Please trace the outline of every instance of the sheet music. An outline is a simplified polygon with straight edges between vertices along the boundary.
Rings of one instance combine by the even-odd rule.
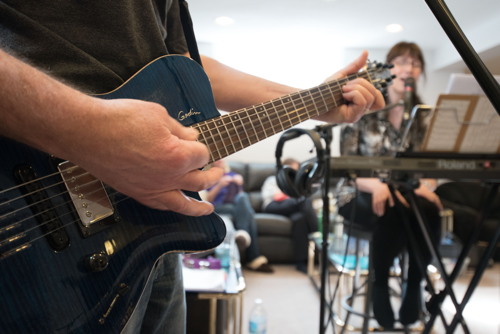
[[[500,153],[500,118],[487,98],[481,95],[440,95],[437,106],[433,114],[423,145],[423,151],[444,152],[473,153]]]
[[[476,109],[471,118],[470,123],[464,136],[460,150],[461,153],[474,153],[479,151],[488,152],[497,152],[500,142],[500,118],[489,101],[485,96],[481,96],[478,101]]]

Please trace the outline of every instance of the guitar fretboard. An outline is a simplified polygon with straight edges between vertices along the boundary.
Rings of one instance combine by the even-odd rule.
[[[369,71],[363,71],[338,80],[330,81],[309,89],[296,92],[267,102],[242,109],[217,117],[193,125],[200,133],[199,141],[208,146],[210,153],[210,163],[219,160],[273,135],[326,112],[344,103],[342,95],[342,86],[348,81],[360,77],[370,80]]]

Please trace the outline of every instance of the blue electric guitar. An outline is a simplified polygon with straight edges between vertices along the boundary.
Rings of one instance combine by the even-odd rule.
[[[1,163],[0,176],[0,333],[120,333],[135,307],[154,264],[161,255],[168,252],[194,252],[215,248],[225,237],[224,222],[215,214],[202,217],[189,217],[174,213],[150,209],[106,186],[80,167],[0,136]],[[166,107],[170,115],[186,126],[193,126],[201,132],[200,141],[209,147],[212,161],[220,159],[343,103],[341,87],[345,81],[358,77],[366,78],[381,89],[392,78],[386,66],[371,63],[366,70],[337,81],[327,83],[274,100],[221,116],[215,107],[209,82],[201,67],[189,58],[178,56],[164,56],[150,63],[116,90],[102,96],[107,99],[132,98],[157,102]],[[199,199],[198,193],[188,194]]]

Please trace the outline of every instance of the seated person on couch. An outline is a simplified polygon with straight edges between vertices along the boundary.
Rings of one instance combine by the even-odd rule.
[[[254,218],[255,212],[252,207],[248,196],[243,190],[243,176],[231,171],[223,159],[213,162],[213,165],[224,169],[226,171],[219,182],[206,191],[206,200],[214,204],[215,210],[218,214],[227,214],[231,216],[234,226],[238,230],[244,230],[249,234],[251,239],[250,244],[245,250],[245,254],[241,254],[242,258],[246,261],[246,268],[256,271],[270,273],[274,272],[273,268],[269,265],[266,257],[260,254],[258,243],[257,225]]]
[[[263,212],[278,214],[289,217],[293,223],[292,234],[294,245],[294,254],[297,270],[306,272],[307,267],[308,247],[309,239],[308,235],[313,232],[317,231],[318,227],[317,217],[312,205],[311,198],[291,198],[282,192],[277,183],[275,175],[271,175],[265,181],[262,187],[263,205]],[[299,161],[289,158],[284,160],[284,164],[293,168],[298,169],[300,165]]]

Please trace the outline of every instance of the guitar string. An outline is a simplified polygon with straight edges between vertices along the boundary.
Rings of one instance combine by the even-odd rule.
[[[243,148],[244,144],[240,139],[239,133],[243,130],[247,135],[245,138],[246,142],[251,143],[260,140],[260,136],[266,138],[270,135],[266,132],[266,125],[270,125],[274,135],[277,131],[273,125],[273,124],[277,124],[272,118],[276,119],[276,113],[268,112],[264,112],[265,118],[259,115],[258,107],[254,109],[256,110],[246,109],[240,112],[238,122],[233,121],[236,119],[233,115],[225,115],[222,117],[229,118],[226,116],[231,116],[228,123],[226,120],[221,122],[224,126],[223,134],[231,136],[231,132],[236,133],[240,144],[240,148]],[[259,126],[253,131],[252,136],[249,136],[247,131],[245,125],[252,116],[256,116],[260,120],[261,126]],[[295,109],[290,114],[295,114],[295,116],[300,122],[301,115],[305,115],[305,113],[301,114]],[[238,150],[238,146],[231,139],[232,153]],[[216,137],[214,135],[207,137],[205,135],[205,139],[211,139],[214,143],[214,138],[221,137],[220,130]],[[284,109],[284,106],[272,107],[277,111]],[[297,123],[297,121],[288,119],[290,123]],[[219,144],[221,142],[227,145],[227,141],[223,140],[219,141]],[[216,147],[216,152],[221,156],[220,150]],[[253,111],[253,113],[249,115],[249,111]],[[226,153],[230,152],[226,147]],[[214,156],[212,160],[218,160]],[[251,139],[255,136],[255,140]],[[289,113],[287,116],[290,118]],[[219,122],[217,121],[213,123]]]
[[[302,92],[312,91],[316,94],[327,87],[330,91],[330,95],[341,94],[341,84],[346,82],[355,78],[368,78],[371,82],[370,72],[380,71],[381,67],[372,63],[371,68],[370,67],[365,71],[355,73],[339,80],[327,82],[320,85],[309,90],[292,93],[284,97],[281,97],[271,101],[252,107],[236,111],[223,116],[214,118],[198,124],[196,124],[199,129],[204,127],[208,130],[211,129],[210,124],[212,123],[217,132],[215,136],[212,131],[201,131],[203,139],[199,141],[204,141],[211,148],[210,152],[211,156],[211,162],[219,159],[224,156],[221,151],[216,142],[223,142],[226,155],[229,155],[239,150],[232,139],[230,145],[234,148],[229,152],[227,144],[223,139],[222,133],[220,131],[220,126],[216,123],[221,123],[226,129],[225,134],[230,136],[231,128],[228,130],[227,125],[228,123],[223,120],[230,115],[232,119],[237,120],[237,116],[233,114],[243,114],[245,111],[247,115],[246,119],[250,119],[249,110],[253,110],[255,115],[258,117],[258,113],[259,109],[266,105],[271,105],[277,101],[284,101],[288,98],[293,104],[294,98],[291,99],[292,95],[298,95],[302,100],[303,98]],[[248,134],[246,127],[242,126],[242,121],[246,117],[241,117],[237,127],[233,127],[238,138],[240,149],[244,149],[244,146],[239,135],[241,128],[247,136],[245,138],[248,143],[252,143],[260,140],[259,135],[263,133],[256,130],[253,122],[249,122],[254,130],[253,135],[257,140],[252,142],[252,138]],[[332,84],[338,86],[340,90],[332,92],[331,89]],[[263,125],[262,128],[264,134],[264,138],[267,138],[267,134]],[[301,114],[296,113],[300,123],[300,118]],[[320,92],[319,94],[324,103],[324,98]],[[212,143],[208,143],[208,139],[212,139]],[[206,136],[206,132],[210,133],[209,137]],[[278,132],[273,128],[274,134]],[[217,136],[220,140],[214,140]],[[213,155],[217,153],[217,158]],[[315,104],[315,100],[313,99],[313,103]],[[260,123],[262,121],[259,117]],[[265,118],[267,121],[269,118]]]
[[[338,106],[337,99],[339,103],[343,100],[342,95],[342,85],[346,82],[355,78],[365,78],[374,83],[370,75],[374,72],[379,71],[387,67],[374,66],[376,67],[360,72],[336,81],[331,81],[318,86],[306,91],[307,93],[307,98],[313,103],[308,105],[309,104],[304,103],[304,91],[293,93],[287,96],[275,99],[275,100],[242,110],[246,112],[249,119],[248,110],[254,110],[254,114],[258,117],[259,110],[262,106],[271,105],[276,101],[281,101],[280,105],[277,108],[273,106],[274,109],[286,110],[287,108],[283,104],[288,98],[293,103],[294,99],[290,99],[290,96],[297,94],[300,98],[305,108],[314,105],[316,111],[318,110],[316,102],[320,103],[322,102],[325,108],[325,111],[329,109],[328,106],[331,105],[332,97],[336,107]],[[233,140],[230,139],[235,136],[231,136],[231,127],[228,131],[227,122],[222,122],[226,130],[225,133],[230,140],[233,148],[231,152],[228,151],[228,147],[226,141],[218,140],[220,141],[212,140],[212,144],[207,142],[207,146],[215,146],[215,150],[211,150],[211,155],[212,161],[218,160],[224,156],[217,146],[217,142],[223,142],[226,153],[231,154],[239,150]],[[305,113],[298,113],[297,110],[293,110],[288,114],[295,113],[297,120],[291,121],[289,117],[290,124],[297,124],[303,121],[301,118]],[[286,128],[282,126],[279,130],[275,130],[271,117],[265,117],[264,119],[268,124],[270,120],[273,131],[274,134]],[[264,133],[266,139],[268,136],[264,126],[261,121],[262,127],[262,132],[254,131],[254,135],[259,142],[259,134]],[[241,127],[242,123],[241,121],[236,126],[234,131],[237,135],[240,145],[240,149],[244,148],[239,135],[238,127]],[[274,116],[281,124],[281,116],[277,113],[264,113],[265,116]],[[220,121],[218,120],[229,115],[224,115],[218,118],[206,121],[216,123]],[[320,93],[326,89],[329,89],[329,97],[325,99],[324,94]],[[305,119],[311,118],[311,112],[306,109],[307,115]],[[331,91],[332,84],[338,86],[338,90]],[[223,137],[216,124],[219,139]],[[235,119],[234,113],[240,113],[240,111],[236,111],[230,115]],[[217,152],[219,155],[215,158],[212,151]],[[247,142],[252,143],[251,138],[247,136]],[[318,116],[322,112],[317,112],[313,114]],[[245,133],[247,128],[243,127]],[[318,99],[318,94],[321,99],[321,101]],[[206,142],[207,137],[205,135],[204,137]],[[380,80],[379,84],[385,80]],[[262,117],[258,119],[262,121]],[[231,123],[235,124],[232,120]],[[245,117],[240,118],[244,119]]]
[[[51,208],[47,210],[38,212],[34,215],[26,217],[0,229],[0,234],[19,228],[22,229],[18,234],[6,236],[6,239],[0,241],[0,247],[28,236],[26,235],[33,230],[43,227],[48,224],[52,223],[56,220],[62,218],[67,214],[72,214],[74,211],[69,211],[64,214],[58,215],[55,219],[46,221],[41,224],[37,224],[30,228],[23,230],[23,222],[41,215],[45,214],[50,211],[61,207],[67,207],[67,203],[73,203],[70,199],[55,206],[51,203]],[[28,209],[32,206],[46,202],[50,202],[51,199],[68,193],[68,191],[64,191],[64,192],[57,194],[19,209],[13,211],[6,215],[1,216],[0,220],[7,219],[14,213],[21,210]],[[96,182],[101,182],[97,179],[94,179],[89,182],[80,184],[79,187],[84,188]],[[105,195],[95,199],[95,201],[106,199],[108,195],[113,195],[119,192],[114,191],[114,193],[105,193]],[[85,171],[79,175],[73,175],[72,180],[80,178],[80,177],[90,175],[88,172]],[[53,229],[37,238],[33,240],[41,238],[60,229],[58,227],[57,229]],[[98,191],[102,191],[102,187],[93,191],[87,191],[84,193],[88,196]],[[38,190],[40,192],[50,188],[49,186]],[[61,228],[70,224],[78,222],[78,220],[74,221],[62,226]],[[80,168],[75,166],[70,168],[71,169]],[[51,175],[56,175],[59,173],[54,173]],[[27,246],[23,243],[23,247]],[[115,202],[116,204],[122,201]],[[32,183],[33,181],[28,182]],[[64,171],[70,170],[68,169]]]
[[[45,198],[42,200],[17,209],[10,212],[6,215],[0,216],[0,220],[9,219],[10,215],[18,213],[24,210],[29,209],[33,206],[41,204],[48,201],[51,205],[49,209],[42,211],[36,213],[19,220],[10,225],[0,228],[0,234],[11,229],[15,227],[21,223],[30,219],[36,218],[41,215],[48,213],[52,210],[65,206],[69,203],[73,203],[72,199],[66,200],[54,206],[51,201],[51,200],[69,193],[68,191],[65,191],[54,195],[50,197]],[[90,192],[88,191],[84,193],[88,196],[91,195],[102,190],[101,188]],[[95,199],[94,202],[98,202],[100,200],[106,199],[108,196],[102,196]],[[97,178],[93,181],[88,183],[87,185],[91,183],[100,182]],[[51,220],[46,222],[51,224],[55,220]],[[35,226],[37,227],[44,226],[45,224]],[[81,185],[85,187],[85,184]],[[88,173],[83,173],[88,175]],[[22,232],[30,231],[28,230]]]
[[[8,236],[4,240],[0,240],[0,246],[4,246],[9,244],[11,242],[16,241],[23,238],[28,237],[28,233],[34,230],[42,227],[53,222],[57,219],[63,218],[67,215],[70,215],[74,213],[67,204],[73,202],[70,200],[53,207],[56,208],[61,207],[68,210],[62,214],[58,215],[55,219],[47,221],[42,224],[37,224],[32,227],[22,231],[14,235]],[[74,224],[76,224],[81,221],[78,219],[69,222],[36,237],[27,242],[20,245],[13,245],[16,247],[9,251],[5,251],[0,254],[0,260],[8,256],[9,252],[14,252],[20,249],[24,249],[32,244],[48,235],[68,226]],[[124,195],[123,199],[113,201],[115,205],[132,198]],[[110,196],[120,193],[118,191],[106,193]],[[18,226],[21,221],[19,221],[13,224],[12,225],[14,229]],[[5,228],[1,228],[2,231],[9,231]],[[64,192],[58,195],[61,196],[68,192]],[[102,196],[98,199],[106,198],[106,196]],[[37,216],[35,215],[31,217],[27,217],[28,219]],[[89,173],[83,173],[84,175]],[[95,180],[99,181],[98,179]]]
[[[314,116],[321,114],[318,110],[316,102],[323,103],[325,111],[328,109],[326,105],[338,106],[336,99],[341,98],[341,86],[338,90],[331,91],[331,83],[318,86],[318,91],[312,91],[314,92],[305,96],[300,92],[291,94],[284,98],[279,98],[270,102],[264,103],[255,107],[244,109],[234,112],[242,114],[246,111],[247,115],[240,118],[241,122],[234,127],[235,133],[240,133],[241,128],[245,129],[243,125],[245,119],[250,120],[250,115],[248,115],[248,110],[253,110],[255,115],[262,120],[262,117],[259,117],[257,110],[266,105],[271,105],[276,101],[282,101],[288,98],[295,107],[295,101],[300,99],[296,104],[299,105],[303,105],[301,107],[290,111],[288,114],[290,125],[299,123]],[[274,124],[277,125],[276,119],[279,119],[284,116],[276,112],[272,114],[268,112],[264,114],[269,117],[263,118],[266,124],[270,124],[274,134],[284,129],[283,127],[276,131]],[[255,137],[259,138],[259,134],[265,133],[264,134],[266,138],[269,136],[265,130],[265,126],[261,122],[262,126],[262,130],[259,132],[255,131]],[[288,109],[281,103],[276,107],[272,106],[277,112]],[[324,90],[329,89],[329,95],[326,99],[329,103],[325,102],[325,97],[321,94],[320,90]],[[224,134],[229,135],[231,131],[227,129],[227,122],[222,121],[225,128]],[[212,139],[212,145],[208,146],[217,146],[216,142],[222,142],[214,140],[217,136],[212,136],[207,139]],[[237,146],[232,142],[233,152],[231,154],[238,151]],[[220,119],[208,120],[205,122],[219,123]],[[232,113],[221,116],[221,118],[232,116],[234,117],[233,113]],[[222,157],[218,148],[216,147],[219,158]],[[314,106],[314,113],[307,109]],[[225,145],[226,152],[228,152],[226,141],[222,141]],[[219,129],[217,134],[221,139],[222,135]],[[247,141],[251,143],[252,142],[251,138],[246,137]],[[212,161],[218,160],[218,159],[212,155]],[[341,82],[334,82],[340,87]],[[297,110],[305,109],[302,113]],[[290,114],[295,114],[294,115],[290,120]],[[291,95],[298,95],[292,99]],[[317,98],[321,96],[321,101]],[[240,148],[244,148],[241,143]],[[207,136],[203,136],[206,140]],[[217,128],[221,127],[216,125]],[[274,123],[273,122],[273,116],[274,118]],[[343,81],[344,83],[347,79]]]
[[[61,176],[61,181],[53,183],[49,186],[46,186],[36,190],[8,200],[1,202],[0,206],[8,206],[15,202],[20,201],[33,196],[37,194],[46,194],[45,192],[50,189],[57,186],[61,185],[65,182]],[[45,202],[55,198],[64,194],[70,193],[66,190],[66,191],[57,193],[49,197],[43,198],[42,200],[34,202],[22,207],[10,211],[5,214],[0,215],[0,227],[1,225],[1,220],[8,219],[10,215],[15,214],[25,209],[29,209],[33,206],[39,205]],[[60,176],[63,174],[60,172],[55,172],[55,173],[26,182],[14,187],[12,187],[1,192],[0,194],[17,190],[20,190],[27,185],[32,184],[36,182],[40,182],[56,176]],[[73,175],[71,180],[77,180],[82,177],[90,175],[88,172],[85,171],[79,175]],[[93,183],[101,181],[95,178],[92,181],[78,185],[81,187],[85,187]],[[79,168],[78,166],[74,166],[64,171],[73,170]],[[0,229],[0,231],[4,231],[5,227]],[[26,217],[29,219],[37,216]],[[44,211],[39,213],[42,214],[47,211]],[[62,203],[63,206],[66,203]]]
[[[15,245],[12,249],[6,251],[0,252],[0,261],[10,256],[28,248],[37,241],[41,241],[48,235],[55,232],[74,224],[78,224],[80,220],[76,219],[66,223],[44,234],[42,234],[26,242],[19,245]],[[126,200],[132,199],[126,195],[124,198],[115,202],[116,205]],[[62,216],[73,213],[70,209]],[[26,237],[20,233],[17,235],[21,235],[21,238]],[[2,241],[7,241],[6,246],[10,239],[6,239]],[[35,228],[39,227],[41,225],[37,225]],[[15,241],[17,240],[12,240]]]
[[[0,203],[0,206],[7,206],[17,201],[34,196],[35,194],[44,192],[52,188],[60,185],[65,183],[61,176],[61,181],[52,184],[22,195],[5,201]],[[64,173],[60,172],[55,172],[55,173],[23,183],[0,192],[0,194],[21,189],[28,185],[36,182],[40,182],[49,178],[52,178],[56,176],[60,176]],[[11,211],[5,215],[0,215],[0,220],[9,215],[15,213],[20,210],[36,205],[43,203],[43,201],[59,196],[70,192],[65,191],[64,192],[56,194],[50,197],[37,202],[32,203],[27,206]],[[83,174],[73,176],[73,179],[77,179],[81,177],[91,175],[87,172],[81,173]],[[82,184],[79,186],[87,186],[91,183],[87,183],[86,184]],[[90,181],[93,182],[100,181],[97,179]],[[80,168],[76,166],[71,169]]]
[[[315,106],[315,101],[322,102],[318,100],[317,95],[319,94],[325,105],[325,98],[320,92],[326,88],[330,91],[330,96],[341,93],[341,89],[340,85],[347,81],[352,79],[353,76],[345,78],[340,80],[331,82],[325,83],[310,90],[314,94],[307,94],[307,97],[310,97],[310,102],[311,100]],[[285,97],[279,98],[270,102],[265,103],[257,106],[252,109],[259,110],[260,106],[273,104],[274,101],[283,101],[289,99],[292,103],[297,98],[289,98],[293,95],[296,94],[300,99],[304,100],[304,94],[299,94],[303,92],[299,92],[297,93],[293,93]],[[339,90],[331,91],[331,85],[335,85],[339,86]],[[305,114],[296,113],[299,122],[303,121],[300,116]],[[353,75],[356,77],[363,77],[364,71],[359,74]],[[233,144],[234,151],[237,151],[236,145]],[[255,135],[257,138],[260,133],[256,131]],[[278,109],[283,109],[282,102]],[[268,135],[265,131],[265,126],[263,129],[265,134]],[[248,138],[248,141],[251,142],[251,138]],[[243,111],[247,111],[249,109],[243,109]],[[307,120],[311,117],[306,117]],[[292,122],[297,124],[297,121]],[[212,159],[217,160],[217,157]],[[307,107],[309,105],[303,104]],[[215,122],[219,120],[216,118]],[[276,113],[271,115],[277,115]],[[237,134],[240,131],[236,131]],[[243,145],[239,145],[242,147],[243,149]],[[264,120],[269,120],[268,118]],[[219,154],[221,153],[217,150]],[[235,112],[238,113],[238,111]]]
[[[70,200],[66,200],[59,204],[54,206],[50,200],[59,197],[68,194],[68,190],[44,199],[35,203],[33,203],[22,208],[20,208],[0,217],[0,220],[9,219],[9,215],[19,212],[19,211],[29,209],[32,205],[39,204],[50,201],[51,205],[50,209],[33,214],[4,227],[0,228],[0,234],[1,234],[18,227],[21,224],[26,221],[47,213],[55,209],[65,207],[69,204],[73,203],[71,199]],[[54,222],[56,220],[49,220],[42,224],[38,224],[26,230],[23,230],[17,234],[12,236],[8,236],[7,241],[10,239],[22,234]],[[107,198],[107,195],[112,195],[119,193],[115,191],[114,193],[105,193],[108,194],[97,198],[94,200],[97,201],[102,200]],[[84,194],[91,195],[103,189],[100,188],[90,192],[88,191]],[[92,183],[99,182],[98,178],[86,184],[82,184],[81,187],[84,187]],[[91,175],[86,172],[76,177]],[[56,219],[63,217],[65,214],[59,215]],[[0,245],[3,245],[4,241],[0,241]],[[71,210],[68,214],[72,214]]]
[[[316,108],[316,104],[314,100],[314,96],[310,96],[313,94],[308,94],[309,97],[311,97],[313,103],[312,104],[310,103],[308,104],[304,103],[304,107],[308,107],[314,105]],[[295,110],[291,112],[297,114],[296,119],[297,117],[299,120],[299,124],[302,120],[300,118],[300,115],[305,115],[310,116],[310,113],[306,111],[306,113],[298,114],[296,112]],[[264,134],[268,137],[269,135],[265,132],[265,128],[261,118],[259,118],[259,120],[261,123],[262,129]],[[8,189],[1,191],[0,193],[4,193],[4,192],[12,190],[16,188],[21,187],[19,186],[15,187],[12,187]],[[48,175],[42,178],[40,178],[40,180],[46,178],[51,177],[58,174],[57,172],[50,175]],[[77,222],[79,220],[74,220],[74,221],[64,225],[61,228]],[[55,207],[57,207],[62,206],[68,203],[71,203],[71,201],[67,201],[67,202],[61,204]],[[229,132],[226,127],[227,123],[223,123],[226,129],[225,133],[228,134]],[[280,104],[279,109],[286,109],[286,107]],[[46,235],[43,235],[31,241],[32,242],[45,236]],[[124,200],[129,199],[129,197],[128,196],[116,203],[118,203]],[[53,196],[53,197],[45,199],[44,201],[48,201],[55,196]],[[265,118],[266,122],[269,123],[268,120],[272,120],[269,118]],[[31,180],[33,181],[26,182],[29,183],[36,182],[36,180]],[[323,102],[326,106],[326,104],[323,97],[321,96],[323,100]],[[56,230],[53,230],[46,234],[49,234],[55,231]],[[81,174],[80,176],[86,174],[90,174],[86,172],[86,173]],[[61,195],[65,193],[69,193],[66,191],[60,194]],[[36,225],[38,226],[33,227],[33,228],[37,228],[41,225]],[[276,99],[282,101],[285,99],[279,98],[281,99]],[[323,86],[326,86],[326,84],[324,84],[317,87]],[[97,179],[91,182],[99,181]],[[250,116],[247,115],[248,119],[250,119]],[[219,131],[219,135],[221,135],[220,130],[217,131]],[[72,213],[73,212],[69,211],[68,214]],[[303,96],[301,96],[302,101],[303,100]],[[271,114],[277,116],[276,112],[275,114]],[[341,83],[337,82],[338,85],[341,85],[339,84]],[[319,115],[319,113],[314,114],[317,115]],[[3,219],[3,217],[0,217],[0,219]],[[0,203],[1,204],[3,205],[5,203]],[[268,115],[268,113],[264,113],[267,115]],[[19,224],[19,222],[15,222],[18,224]],[[61,182],[57,183],[60,184]],[[54,186],[53,184],[51,187]],[[99,189],[100,190],[95,190],[97,191],[101,190]],[[344,80],[347,81],[347,80],[348,79]],[[42,190],[41,188],[40,191]]]

